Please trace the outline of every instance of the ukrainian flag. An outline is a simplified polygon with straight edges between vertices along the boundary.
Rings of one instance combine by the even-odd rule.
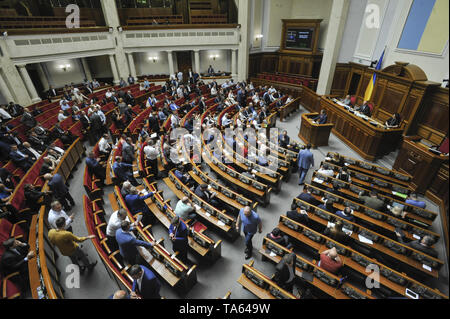
[[[375,87],[376,77],[376,73],[374,72],[372,80],[369,83],[364,96],[364,100],[366,101],[370,101],[372,96],[374,87]],[[380,70],[383,60],[385,52],[385,50],[384,50],[376,66],[375,70]]]

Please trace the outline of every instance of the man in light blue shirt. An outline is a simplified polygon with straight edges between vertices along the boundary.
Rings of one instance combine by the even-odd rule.
[[[246,247],[245,252],[245,259],[251,258],[253,248],[252,241],[253,236],[255,235],[257,230],[260,234],[262,231],[262,223],[260,218],[258,214],[252,210],[248,205],[240,210],[236,223],[236,229],[238,232],[241,225],[245,236],[245,243]]]
[[[197,214],[193,213],[194,209],[191,203],[189,203],[189,199],[186,197],[184,197],[180,200],[179,200],[177,204],[174,213],[184,221],[191,220],[189,219],[193,219],[197,216],[195,215]]]
[[[62,110],[65,112],[71,108],[67,100],[64,99],[60,101],[60,105]]]
[[[314,158],[312,153],[310,152],[311,146],[312,145],[308,144],[305,149],[300,151],[298,155],[298,161],[297,159],[299,170],[299,177],[300,175],[299,181],[299,185],[303,185],[306,176],[310,167],[315,165],[314,164]]]

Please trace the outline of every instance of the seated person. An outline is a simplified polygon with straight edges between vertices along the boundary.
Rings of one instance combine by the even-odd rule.
[[[9,170],[3,167],[0,167],[0,183],[4,184],[7,188],[15,189],[15,184],[14,177]]]
[[[347,105],[351,105],[351,97],[352,96],[348,95],[344,98],[346,99],[341,100],[343,104]]]
[[[194,182],[191,177],[186,171],[185,167],[182,165],[178,165],[177,169],[174,172],[174,174],[181,182],[189,187],[192,187],[194,184]]]
[[[343,211],[337,211],[336,214],[337,215],[349,221],[354,221],[354,217],[352,216],[353,210],[349,207],[345,207]]]
[[[317,206],[321,204],[321,202],[319,201],[312,195],[311,194],[306,186],[303,189],[302,193],[298,196],[297,197],[297,198],[306,202],[314,206]]]
[[[315,118],[314,117],[314,121],[318,124],[326,124],[327,122],[327,115],[324,109],[322,109],[320,113],[320,115]]]
[[[303,210],[297,209],[295,210],[287,211],[286,215],[288,218],[293,220],[303,225],[308,226],[309,226],[309,218],[307,212]],[[293,208],[295,207],[290,207]]]
[[[369,117],[371,117],[371,110],[368,104],[368,101],[364,101],[362,106],[356,107],[355,110],[358,111],[363,114]]]
[[[361,199],[363,201],[364,205],[369,207],[373,209],[378,211],[382,211],[384,206],[385,205],[383,200],[382,200],[377,197],[377,193],[374,191],[370,191],[369,196],[363,196],[361,191],[360,195],[359,193],[359,199]]]
[[[13,191],[12,189],[8,189],[4,184],[0,184],[0,202],[2,203],[4,203],[8,202]]]
[[[52,173],[56,168],[57,165],[50,157],[46,157],[43,159],[43,163],[40,170],[40,175],[44,175],[48,173]]]
[[[345,245],[348,243],[349,239],[348,235],[343,231],[343,223],[339,220],[338,220],[330,227],[328,227],[324,230],[323,234],[328,237],[340,243]]]
[[[291,249],[292,248],[292,244],[289,241],[289,239],[287,235],[283,235],[278,227],[276,227],[272,230],[273,231],[265,236],[270,239],[280,245],[287,248],[287,249]]]
[[[324,168],[324,165],[321,165],[317,172],[323,175],[331,177],[334,177],[334,172],[331,168],[327,166],[327,168]]]
[[[9,156],[15,165],[21,168],[25,171],[27,171],[32,167],[34,163],[32,159],[27,155],[18,150],[17,145],[11,145],[10,150]]]
[[[24,195],[26,203],[26,205],[33,211],[31,212],[36,212],[40,209],[41,205],[45,204],[46,198],[47,200],[46,196],[52,192],[50,191],[41,192],[37,186],[35,185],[30,184],[26,184],[24,187]]]
[[[287,149],[289,145],[290,141],[290,137],[287,135],[287,131],[285,129],[281,134],[278,139],[279,145],[281,148],[285,148]]]
[[[325,202],[325,203],[319,205],[318,207],[330,213],[335,214],[336,212],[336,210],[333,205],[334,204],[334,200],[330,199],[327,199]]]
[[[133,186],[139,186],[139,184],[133,175],[133,165],[125,163],[122,162],[122,158],[119,156],[117,156],[115,161],[113,165],[113,169],[114,173],[119,181],[119,183],[126,181],[130,181]]]
[[[180,200],[179,200],[174,211],[176,215],[184,221],[191,220],[195,218],[196,214],[193,206],[189,201],[188,197],[184,197]]]
[[[398,128],[400,126],[401,122],[401,118],[399,114],[398,113],[394,113],[385,123],[386,127],[389,128]]]
[[[206,184],[201,184],[195,189],[195,193],[199,198],[208,203],[214,207],[220,210],[222,206],[222,204],[216,198],[216,193],[214,192],[210,192],[208,188],[212,188]]]
[[[335,247],[332,248],[324,251],[320,254],[320,260],[318,264],[319,267],[333,274],[337,274],[343,265],[343,264],[337,252]]]
[[[405,203],[424,209],[426,208],[426,203],[423,201],[418,200],[417,195],[418,194],[413,193],[412,192],[406,200]]]
[[[438,258],[438,254],[436,250],[432,247],[434,243],[434,240],[429,236],[425,236],[418,240],[412,241],[406,243],[401,233],[397,231],[396,232],[396,233],[398,241],[414,249],[422,252],[432,257],[437,258]]]
[[[351,177],[348,173],[348,171],[346,167],[341,167],[338,174],[336,177],[338,179],[345,182],[350,183],[351,183]]]

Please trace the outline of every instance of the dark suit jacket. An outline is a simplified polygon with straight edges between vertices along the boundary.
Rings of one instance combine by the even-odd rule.
[[[133,178],[133,173],[131,170],[132,166],[131,164],[123,163],[124,162],[120,163],[116,162],[113,165],[113,170],[116,177],[123,181],[129,180]]]
[[[144,299],[159,299],[161,298],[159,294],[160,289],[161,285],[159,281],[152,271],[146,267],[141,265],[140,267],[143,269],[144,273],[141,284],[141,289],[139,290],[137,281],[135,279],[133,282],[132,291],[136,292]]]
[[[61,175],[57,173],[53,177],[49,182],[48,185],[53,193],[54,197],[61,197],[65,195],[69,191]]]
[[[195,194],[200,198],[206,202],[210,202],[209,201],[211,197],[208,191],[202,191],[199,184],[199,186],[195,189]]]
[[[80,116],[80,120],[84,129],[88,128],[90,124],[89,118],[86,116]]]
[[[188,230],[186,226],[183,221],[180,220],[180,223],[178,228],[177,228],[175,234],[174,231],[174,226],[170,225],[169,230],[169,234],[173,232],[175,236],[175,240],[173,242],[173,250],[176,251],[185,251],[187,250],[188,242]]]
[[[25,154],[29,156],[29,159],[33,159],[31,160],[36,161],[37,158],[36,157],[33,153],[26,148],[22,148],[20,151]]]
[[[131,145],[128,144],[124,146],[122,150],[122,158],[123,162],[127,163],[132,164],[134,159],[135,159],[134,151],[134,147]]]
[[[142,241],[135,238],[132,234],[125,232],[120,228],[116,232],[116,240],[119,246],[119,250],[122,257],[126,259],[129,262],[134,264],[136,257],[139,253],[137,249],[138,246],[141,246],[149,248],[153,246],[148,242]]]
[[[24,247],[16,247],[16,248],[19,253],[19,254],[9,249],[4,252],[1,258],[1,262],[0,263],[2,272],[6,275],[18,271],[25,265],[26,265],[26,261],[24,261],[24,259],[27,255],[29,246]]]
[[[281,261],[281,262],[277,264],[276,269],[275,278],[274,278],[277,283],[282,286],[283,285],[289,280],[289,266],[283,261]],[[296,257],[294,257],[293,265],[291,266],[294,275],[292,280],[295,280]]]

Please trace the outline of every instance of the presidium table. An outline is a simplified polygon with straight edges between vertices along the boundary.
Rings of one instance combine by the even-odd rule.
[[[320,107],[326,111],[328,118],[328,122],[334,124],[332,132],[362,157],[367,160],[373,161],[384,156],[397,149],[402,138],[403,128],[389,129],[382,123],[376,119],[370,118],[354,110],[350,107],[342,103],[338,100],[329,96],[323,96],[320,101]]]
[[[313,120],[320,115],[317,113],[307,113],[302,115],[301,121],[301,125],[298,137],[306,144],[310,143],[313,148],[316,148],[320,146],[327,146],[330,134],[331,131],[334,125],[332,124],[318,124]]]

